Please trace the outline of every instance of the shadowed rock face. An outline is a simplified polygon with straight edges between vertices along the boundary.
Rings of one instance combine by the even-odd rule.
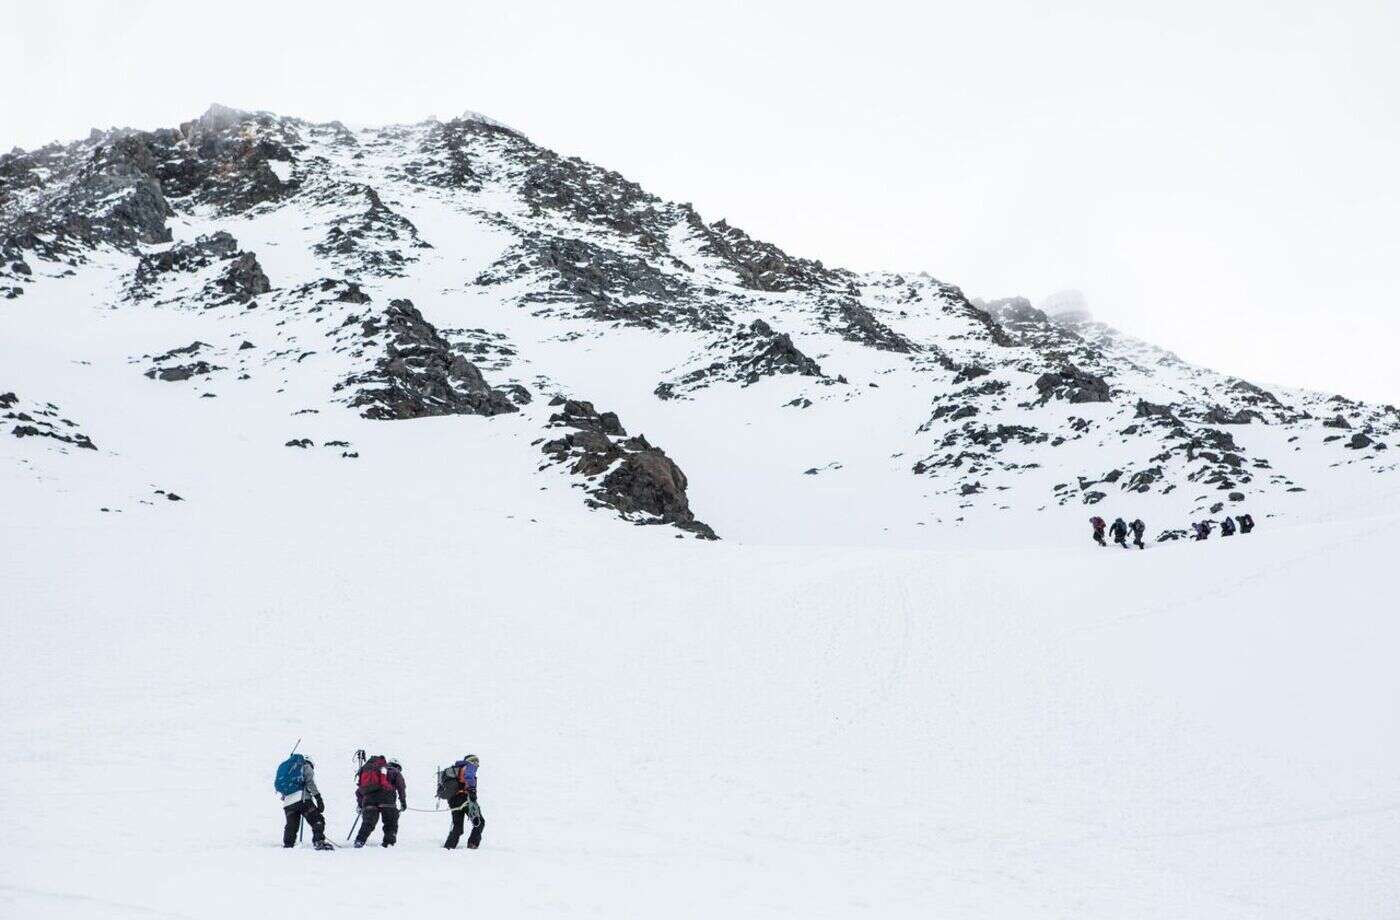
[[[489,416],[518,411],[517,407],[507,395],[488,386],[480,370],[449,344],[407,299],[393,300],[383,315],[364,320],[361,331],[366,339],[385,333],[385,352],[373,371],[352,376],[339,386],[357,389],[349,405],[362,409],[363,417],[377,419],[403,419],[456,414]]]
[[[670,524],[704,539],[717,539],[712,529],[696,519],[690,508],[686,492],[688,483],[684,473],[661,449],[653,446],[642,436],[628,437],[615,412],[598,413],[591,402],[555,398],[550,404],[560,408],[550,419],[551,427],[572,429],[561,437],[546,442],[541,449],[556,463],[570,462],[570,471],[590,480],[590,505],[614,508],[625,518],[639,524]]]

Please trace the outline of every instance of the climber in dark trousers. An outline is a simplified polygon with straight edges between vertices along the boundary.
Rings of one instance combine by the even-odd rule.
[[[452,828],[444,844],[447,849],[456,848],[463,832],[466,818],[471,818],[472,830],[467,841],[468,849],[479,848],[485,824],[477,799],[477,773],[479,757],[469,754],[452,766],[456,772],[457,790],[448,800],[452,813]]]
[[[1105,532],[1106,524],[1103,518],[1099,516],[1094,516],[1089,520],[1093,529],[1093,539],[1098,545],[1106,547],[1105,536]]]
[[[1220,531],[1222,537],[1227,537],[1235,534],[1236,530],[1236,526],[1234,521],[1231,517],[1227,516],[1220,522]]]
[[[1110,532],[1115,543],[1123,548],[1127,549],[1126,540],[1128,529],[1127,525],[1121,517],[1115,519],[1110,528]]]
[[[1251,515],[1247,513],[1236,517],[1238,524],[1240,534],[1248,534],[1254,529],[1254,521]]]
[[[304,758],[301,767],[302,789],[282,796],[285,819],[283,838],[283,846],[290,849],[296,845],[301,820],[305,819],[312,829],[314,847],[319,850],[332,849],[325,837],[324,803],[314,779],[314,765],[310,758]]]
[[[1130,525],[1130,529],[1132,533],[1134,545],[1140,549],[1144,549],[1143,536],[1145,529],[1145,523],[1140,519],[1135,519]]]
[[[362,815],[362,825],[354,843],[355,848],[363,847],[381,818],[383,819],[383,835],[382,846],[389,847],[395,845],[398,827],[400,802],[406,803],[405,785],[400,770],[392,770],[388,761],[383,755],[375,755],[367,760],[357,775],[356,799]]]

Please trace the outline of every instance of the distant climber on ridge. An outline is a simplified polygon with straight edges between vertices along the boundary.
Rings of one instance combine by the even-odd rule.
[[[1249,534],[1254,528],[1254,520],[1250,514],[1246,513],[1236,517],[1238,524],[1240,534]]]
[[[1135,519],[1130,525],[1130,529],[1132,533],[1134,545],[1140,549],[1144,549],[1143,536],[1145,529],[1145,523],[1140,519]]]
[[[1203,541],[1207,539],[1210,533],[1211,521],[1203,521],[1192,524],[1194,532],[1193,539],[1197,541]]]
[[[1106,524],[1103,518],[1099,516],[1094,516],[1090,518],[1090,522],[1093,529],[1093,540],[1100,545],[1106,547],[1105,536],[1105,532]]]
[[[1236,530],[1236,526],[1234,520],[1229,516],[1225,516],[1220,523],[1221,537],[1227,537],[1235,534]]]
[[[1111,525],[1110,532],[1115,543],[1123,548],[1127,549],[1126,540],[1128,529],[1127,525],[1120,516]]]

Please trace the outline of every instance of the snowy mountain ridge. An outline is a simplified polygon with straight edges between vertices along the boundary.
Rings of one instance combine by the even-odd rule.
[[[1015,506],[1067,513],[1105,502],[1113,514],[1144,516],[1161,539],[1179,537],[1190,520],[1250,510],[1257,515],[1315,513],[1310,490],[1368,488],[1371,475],[1391,472],[1400,411],[1334,396],[1264,387],[1200,368],[1091,320],[1072,295],[1068,312],[1050,315],[1021,298],[970,301],[959,288],[924,274],[855,273],[792,256],[721,221],[709,223],[689,205],[662,201],[616,173],[538,147],[517,131],[475,112],[451,121],[360,130],[216,106],[179,129],[94,131],[86,140],[0,157],[0,286],[8,344],[23,351],[28,330],[64,353],[57,364],[0,382],[16,401],[50,410],[49,376],[92,370],[92,385],[63,400],[62,429],[89,429],[94,452],[123,468],[95,501],[108,509],[149,502],[154,486],[200,500],[179,469],[149,464],[116,424],[115,394],[126,408],[160,394],[173,424],[217,400],[253,406],[276,432],[260,447],[275,455],[292,443],[354,442],[364,420],[480,415],[471,425],[506,424],[517,442],[549,441],[533,458],[547,486],[565,471],[584,501],[635,522],[671,524],[699,535],[765,540],[824,539],[837,519],[875,539],[922,541],[929,525],[995,523],[995,513]],[[7,408],[3,457],[54,483],[82,478],[61,459],[76,449],[18,405]],[[97,357],[56,344],[86,313],[61,314],[52,301],[103,312],[132,334],[130,353]],[[293,421],[315,414],[319,435]]]

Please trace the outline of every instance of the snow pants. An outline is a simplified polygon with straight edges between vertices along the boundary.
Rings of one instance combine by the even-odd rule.
[[[452,849],[456,848],[463,832],[466,818],[471,816],[472,830],[467,841],[467,847],[472,849],[479,848],[485,823],[474,795],[463,792],[459,792],[448,800],[452,813],[452,828],[444,844],[445,848]]]
[[[399,812],[396,803],[387,805],[366,805],[361,809],[362,825],[356,839],[356,845],[363,845],[368,839],[376,827],[382,813],[383,823],[383,836],[382,845],[386,847],[393,846],[396,842],[399,818]]]
[[[313,842],[324,841],[325,823],[323,814],[309,798],[302,801],[284,808],[285,820],[283,836],[283,846],[289,848],[295,846],[299,829],[300,820],[304,818],[313,830]]]

